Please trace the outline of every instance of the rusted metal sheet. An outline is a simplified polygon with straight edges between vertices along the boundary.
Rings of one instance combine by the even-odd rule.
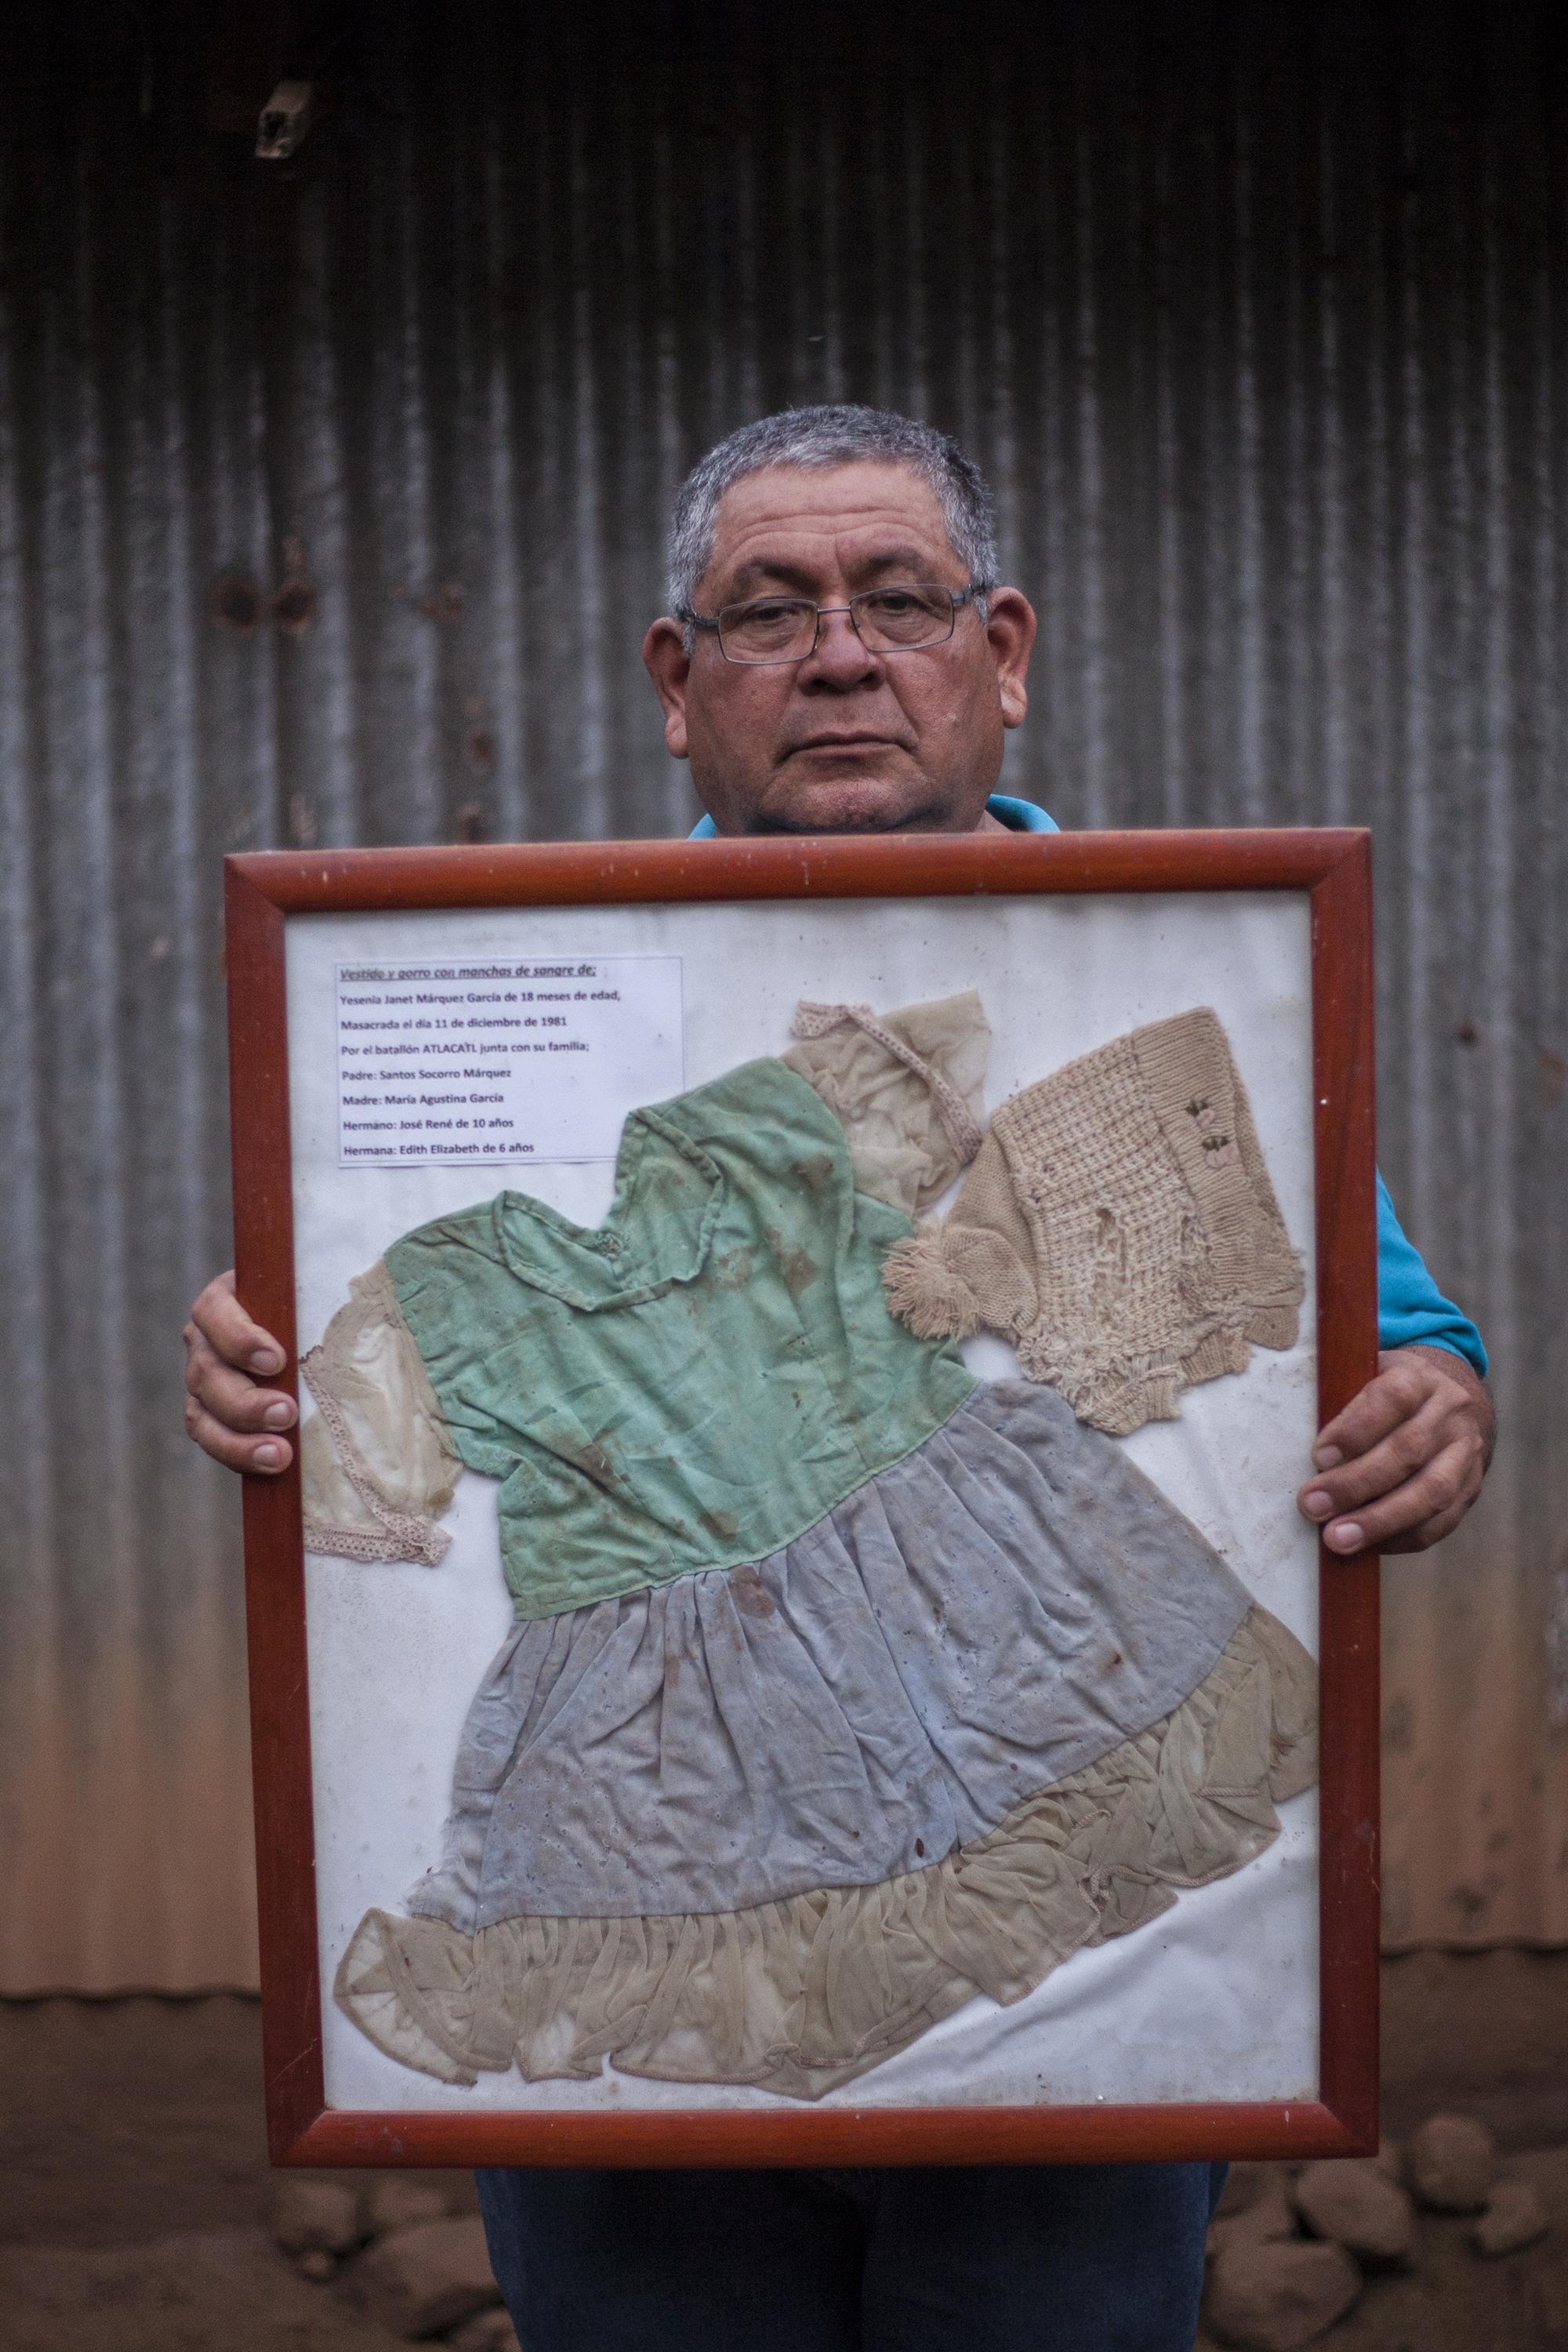
[[[227,1255],[217,858],[242,845],[670,833],[695,814],[684,772],[668,762],[637,647],[659,599],[661,518],[684,467],[732,423],[789,400],[851,396],[903,406],[958,430],[997,483],[1009,568],[1041,609],[1036,709],[1005,777],[1072,824],[1370,821],[1378,850],[1384,1163],[1414,1233],[1493,1343],[1505,1433],[1487,1504],[1441,1556],[1389,1570],[1387,1916],[1392,1941],[1568,1940],[1568,1538],[1562,1172],[1568,1129],[1563,841],[1565,411],[1563,32],[1554,12],[1069,9],[934,15],[895,44],[813,7],[777,55],[749,11],[580,10],[573,25],[393,6],[364,13],[320,59],[250,52],[252,12],[106,12],[93,40],[41,31],[11,68],[0,175],[0,917],[5,1415],[0,1986],[186,1986],[251,1979],[243,1664],[235,1496],[179,1433],[177,1328],[195,1286]],[[256,159],[256,112],[284,74],[313,79],[324,100],[292,159]]]

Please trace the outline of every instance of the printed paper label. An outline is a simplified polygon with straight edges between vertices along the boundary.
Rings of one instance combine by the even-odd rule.
[[[341,963],[336,967],[340,1164],[387,1167],[483,1161],[613,1160],[629,1111],[678,1095],[684,1087],[680,957],[620,956],[537,961],[502,957],[485,960]]]

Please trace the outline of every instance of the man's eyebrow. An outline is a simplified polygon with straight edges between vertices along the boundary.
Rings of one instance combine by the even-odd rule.
[[[730,583],[726,601],[734,600],[763,583],[777,583],[805,594],[810,594],[814,583],[810,572],[803,568],[785,562],[760,558],[751,560],[741,566]]]
[[[877,553],[853,568],[857,576],[890,575],[908,581],[920,581],[930,577],[933,562],[932,551],[904,547]]]
[[[812,594],[815,584],[810,570],[787,562],[760,556],[741,565],[729,584],[724,602],[739,601],[760,586],[777,583],[805,596]],[[930,576],[933,560],[931,551],[922,551],[910,546],[881,550],[854,565],[852,576],[862,579],[894,576],[908,581],[921,581]]]

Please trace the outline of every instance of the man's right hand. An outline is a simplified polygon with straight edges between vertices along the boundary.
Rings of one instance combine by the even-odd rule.
[[[186,1349],[185,1431],[208,1454],[233,1470],[277,1475],[292,1460],[292,1446],[278,1433],[293,1426],[298,1415],[294,1402],[285,1394],[258,1384],[282,1370],[286,1358],[280,1343],[249,1318],[237,1299],[232,1269],[210,1281],[195,1301],[184,1337]]]

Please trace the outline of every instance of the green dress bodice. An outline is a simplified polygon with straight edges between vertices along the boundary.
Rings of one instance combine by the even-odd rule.
[[[886,1250],[912,1229],[902,1212],[856,1190],[844,1129],[811,1086],[779,1060],[761,1059],[626,1121],[611,1210],[601,1227],[584,1230],[531,1197],[511,1192],[413,1231],[385,1254],[396,1296],[464,1464],[499,1479],[501,1559],[520,1617],[543,1616],[702,1570],[757,1560],[792,1540],[858,1486],[926,1441],[976,1385],[952,1344],[918,1340],[888,1312],[879,1276]]]

